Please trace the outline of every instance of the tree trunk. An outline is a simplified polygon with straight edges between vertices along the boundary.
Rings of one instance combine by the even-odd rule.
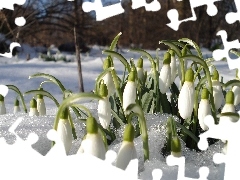
[[[78,72],[79,80],[78,78],[79,86],[79,90],[80,92],[84,92],[83,78],[82,73],[81,61],[80,52],[79,37],[78,32],[80,32],[79,18],[78,13],[79,10],[77,0],[75,0],[74,3],[74,12],[75,16],[74,31],[75,50],[76,54],[76,59],[78,67]]]

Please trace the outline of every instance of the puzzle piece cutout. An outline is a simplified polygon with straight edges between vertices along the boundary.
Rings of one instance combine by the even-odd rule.
[[[9,0],[5,1],[1,1],[0,6],[0,10],[4,8],[6,9],[13,10],[14,10],[14,4],[22,5],[27,1],[25,0]]]
[[[227,41],[227,32],[225,30],[221,30],[217,32],[217,35],[222,37],[221,38],[223,43],[224,49],[218,49],[213,51],[213,57],[216,61],[220,61],[221,59],[226,58],[228,63],[229,69],[231,70],[236,68],[240,69],[240,58],[234,59],[234,60],[230,58],[229,53],[230,50],[234,48],[238,49],[240,48],[240,44],[238,39],[233,41]]]
[[[9,47],[10,51],[11,52],[0,53],[0,56],[3,56],[8,58],[12,58],[12,53],[14,48],[17,47],[21,47],[21,45],[20,44],[16,42],[12,42],[10,45],[10,49]]]
[[[207,5],[207,14],[210,16],[214,16],[216,15],[218,11],[216,5],[215,7],[214,2],[221,1],[223,0],[200,0],[202,1],[194,0],[190,0],[191,11],[192,13],[192,17],[187,18],[182,20],[179,20],[179,14],[177,10],[176,9],[172,9],[167,12],[167,15],[170,21],[171,22],[166,25],[168,26],[174,30],[177,31],[179,29],[179,25],[184,22],[189,21],[196,21],[197,19],[197,17],[194,9],[197,7],[204,6],[202,5]]]
[[[230,12],[226,14],[225,18],[228,24],[232,24],[237,21],[240,21],[240,1],[238,0],[234,0],[236,6],[237,12]]]
[[[154,0],[150,3],[146,3],[146,0],[132,0],[132,9],[137,9],[141,7],[145,7],[145,10],[148,11],[158,11],[162,8],[161,7],[160,3],[156,0]]]
[[[193,178],[185,177],[185,157],[181,156],[183,157],[175,157],[171,155],[169,155],[166,159],[166,161],[168,165],[169,166],[173,166],[177,165],[178,167],[178,173],[177,180],[194,180]],[[209,174],[209,168],[204,166],[202,167],[200,167],[199,172],[199,176],[198,180],[207,180],[207,178]]]
[[[210,128],[205,132],[199,135],[200,139],[198,143],[198,147],[202,150],[207,150],[208,146],[207,138],[212,138],[224,140],[227,140],[227,150],[226,155],[225,155],[221,153],[216,153],[213,158],[214,162],[219,164],[224,162],[225,164],[224,180],[229,180],[234,179],[239,176],[239,169],[237,163],[240,162],[240,155],[238,151],[239,147],[238,142],[240,138],[240,123],[239,119],[237,122],[232,122],[224,118],[224,122],[220,122],[217,126],[214,122],[214,118],[210,115],[209,115],[205,117],[204,122],[204,123]],[[240,111],[237,113],[240,114]]]

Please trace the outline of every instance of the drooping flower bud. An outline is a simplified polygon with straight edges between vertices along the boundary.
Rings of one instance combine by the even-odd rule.
[[[204,118],[208,115],[211,115],[211,110],[209,102],[209,93],[207,88],[203,88],[202,91],[201,98],[198,109],[198,118],[200,126],[204,131],[208,130],[208,128],[205,124],[204,122]]]
[[[118,153],[116,161],[116,167],[120,168],[124,170],[125,170],[128,165],[130,161],[137,158],[137,153],[133,142],[134,138],[134,128],[132,124],[127,124],[125,128],[123,137],[123,141]]]
[[[216,110],[218,110],[220,108],[224,101],[224,98],[221,85],[219,81],[219,74],[217,70],[216,69],[213,71],[212,84],[213,90],[213,94],[214,102]]]
[[[187,119],[187,118],[191,117],[192,111],[193,111],[194,99],[194,82],[193,84],[194,73],[192,69],[190,67],[186,72],[185,77],[185,81],[179,95],[178,100],[178,107],[180,115],[183,119]]]
[[[69,121],[69,117],[68,117],[69,115],[68,108],[65,108],[62,112],[60,116],[60,118],[58,124],[57,131],[63,143],[65,148],[66,154],[68,154],[71,148],[72,144],[73,137],[72,134],[72,129]]]
[[[39,113],[40,117],[42,115],[46,115],[46,108],[45,103],[43,97],[43,95],[39,94],[37,96],[37,109]],[[39,88],[39,90],[43,90],[43,88]]]
[[[178,136],[172,136],[171,145],[171,155],[173,155],[175,157],[181,157],[182,155],[181,147],[180,138],[179,140]]]
[[[99,120],[101,124],[103,127],[103,128],[107,129],[109,126],[111,119],[111,105],[109,101],[108,94],[107,85],[102,82],[100,85],[100,90],[99,95],[104,99],[99,100],[98,107],[98,114]]]
[[[20,108],[19,104],[19,100],[16,98],[14,105],[14,114],[15,114],[21,111]]]
[[[163,66],[160,73],[159,80],[159,87],[162,94],[165,94],[170,86],[171,84],[171,69],[170,65],[171,59],[171,54],[168,52],[166,52],[164,56],[163,65]]]
[[[0,93],[0,115],[2,115],[6,114],[6,109],[4,99],[4,95],[3,97]]]
[[[136,88],[135,77],[135,73],[136,72],[132,71],[129,73],[128,80],[128,81],[125,86],[123,93],[123,108],[125,112],[126,110],[126,108],[131,104],[135,104],[136,96],[136,90],[137,86]]]
[[[104,82],[107,86],[108,92],[108,96],[109,96],[113,95],[115,91],[115,87],[113,79],[112,74],[113,73],[109,72],[102,78],[104,81]],[[111,62],[109,58],[107,58],[104,60],[103,69],[105,70],[110,67],[112,67],[112,66]]]
[[[104,160],[105,159],[106,149],[102,138],[99,132],[98,131],[98,126],[97,122],[94,117],[88,117],[86,123],[87,133],[84,140],[83,139],[80,147],[78,151],[78,153],[85,153],[90,154]]]
[[[138,62],[137,63],[137,71],[138,77],[142,83],[144,80],[144,75],[143,62],[143,58],[139,58]]]
[[[39,114],[38,110],[37,109],[37,102],[33,97],[32,100],[30,102],[30,107],[29,116],[38,116]]]

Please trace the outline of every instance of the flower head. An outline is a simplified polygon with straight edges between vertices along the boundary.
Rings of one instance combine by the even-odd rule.
[[[134,136],[134,128],[132,124],[127,124],[124,131],[123,141],[117,156],[116,163],[116,167],[120,168],[124,170],[125,170],[128,165],[130,161],[137,158],[137,153],[133,142]]]
[[[204,122],[204,118],[208,115],[211,115],[211,110],[208,98],[209,98],[209,93],[207,89],[208,88],[204,88],[202,89],[201,100],[199,104],[198,111],[198,118],[200,126],[205,132],[208,128],[205,124]]]
[[[194,99],[194,87],[193,78],[194,74],[192,69],[190,67],[186,72],[185,77],[185,81],[179,95],[178,100],[178,107],[180,115],[183,119],[187,119],[187,118],[191,117],[192,111],[193,111]]]
[[[37,109],[37,102],[33,97],[32,100],[30,102],[30,107],[29,116],[38,116],[39,114],[38,110]]]
[[[219,81],[219,74],[217,70],[215,69],[214,68],[212,81],[213,91],[213,95],[215,107],[218,110],[220,108],[224,101],[224,98],[221,85]]]
[[[15,114],[21,111],[19,105],[19,100],[16,98],[14,105],[14,114]]]
[[[143,63],[143,59],[141,58],[140,57],[137,63],[137,71],[138,77],[142,83],[144,80],[144,74]]]
[[[85,153],[90,154],[104,160],[105,159],[106,149],[103,141],[101,136],[98,131],[98,126],[96,121],[95,118],[91,117],[88,117],[86,126],[87,130],[87,133],[84,140],[82,142],[80,147],[78,151],[78,153]]]
[[[162,94],[166,93],[171,84],[171,69],[170,64],[171,60],[171,56],[169,52],[166,52],[164,56],[163,65],[163,66],[160,73],[159,80],[159,87]]]
[[[37,109],[39,113],[39,115],[46,115],[46,108],[45,103],[43,97],[43,95],[39,94],[37,96]],[[43,88],[40,88],[41,91]]]
[[[6,114],[6,109],[4,99],[4,95],[3,97],[0,93],[0,115]]]

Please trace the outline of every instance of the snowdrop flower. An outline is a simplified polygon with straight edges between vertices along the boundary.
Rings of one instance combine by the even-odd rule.
[[[132,71],[129,73],[128,80],[128,81],[126,85],[125,86],[123,93],[123,108],[125,112],[126,110],[126,108],[131,104],[135,104],[136,96],[136,90],[137,86],[136,88],[135,77],[135,73],[136,72]]]
[[[100,134],[98,131],[98,125],[94,117],[88,117],[86,124],[87,133],[84,140],[82,142],[80,147],[78,151],[78,153],[85,153],[90,154],[99,158],[103,160],[105,159],[106,149],[104,143]]]
[[[213,72],[212,84],[213,88],[213,94],[214,102],[216,110],[218,110],[221,106],[223,104],[224,98],[221,85],[219,81],[219,74],[217,70],[215,69]]]
[[[175,52],[172,50],[169,51],[169,52],[171,55],[171,61],[170,65],[171,69],[171,85],[173,83],[176,77],[177,67],[176,63]]]
[[[4,95],[3,97],[0,93],[0,115],[6,114],[6,109],[4,99]]]
[[[14,105],[14,114],[15,114],[21,111],[20,108],[19,104],[19,100],[17,99],[16,98]]]
[[[115,87],[113,79],[112,74],[113,73],[109,72],[102,78],[104,81],[104,82],[107,86],[108,92],[108,96],[109,96],[113,95],[115,91]],[[103,68],[105,70],[110,67],[112,66],[111,63],[110,59],[108,58],[104,61]]]
[[[116,163],[116,167],[117,167],[124,170],[126,169],[130,161],[137,158],[137,153],[133,142],[134,138],[134,128],[132,124],[127,124],[125,128],[123,137],[123,141],[117,156]]]
[[[230,112],[235,113],[234,100],[234,93],[232,91],[228,91],[226,95],[226,103],[222,109],[221,113],[225,113]],[[219,122],[220,120],[219,124],[220,123],[224,121],[228,121],[226,120],[233,122],[235,121],[233,117],[227,116],[221,116]]]
[[[207,88],[203,88],[202,91],[201,98],[198,109],[198,118],[200,126],[204,131],[208,130],[208,128],[205,124],[204,122],[204,118],[208,115],[211,115],[211,110],[209,102],[209,93]]]
[[[175,157],[181,157],[182,155],[181,147],[180,138],[179,140],[178,136],[172,136],[171,145],[171,155],[173,155]]]
[[[144,73],[143,64],[143,60],[144,59],[140,58],[137,63],[137,71],[138,77],[142,83],[143,81],[144,83]]]
[[[232,90],[234,94],[234,105],[237,106],[240,102],[240,87],[238,86],[233,86]]]
[[[39,114],[37,108],[37,103],[35,99],[33,98],[30,102],[30,107],[29,116],[38,116]]]
[[[111,105],[109,101],[108,94],[107,85],[102,82],[100,86],[100,90],[99,95],[104,99],[99,100],[98,107],[98,115],[100,123],[103,127],[103,128],[108,129],[111,119]]]
[[[45,103],[43,97],[43,95],[39,95],[41,94],[37,95],[37,109],[39,113],[39,115],[46,115],[46,108]],[[42,90],[42,88],[39,89]]]
[[[169,52],[166,52],[164,56],[163,65],[163,66],[160,72],[159,81],[159,87],[162,94],[165,94],[170,86],[171,84],[171,69],[170,64],[171,60],[171,56]]]
[[[180,92],[178,99],[178,109],[181,117],[184,119],[190,118],[193,110],[194,100],[194,82],[193,84],[194,73],[192,69],[190,67],[186,72],[185,77],[185,81]]]
[[[68,109],[67,107],[61,114],[60,117],[57,128],[57,132],[61,139],[63,143],[65,148],[66,153],[67,155],[70,150],[72,145],[73,136],[72,135],[72,128],[69,121],[68,114],[69,116]]]

